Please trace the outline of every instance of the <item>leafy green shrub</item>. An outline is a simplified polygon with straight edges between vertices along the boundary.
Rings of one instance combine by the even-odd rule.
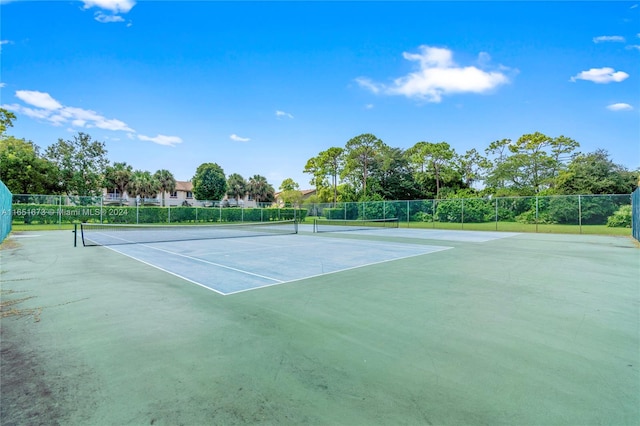
[[[433,220],[433,215],[429,213],[423,212],[417,212],[411,217],[411,221],[418,222],[432,222]]]
[[[579,224],[579,212],[578,197],[568,196],[563,196],[561,197],[553,197],[549,203],[548,214],[554,223],[565,224]]]
[[[607,227],[623,227],[630,228],[632,220],[632,205],[623,205],[612,215],[607,219]]]
[[[609,216],[611,216],[617,210],[616,199],[608,196],[594,196],[590,197],[584,196],[581,201],[582,224],[606,224]]]
[[[494,209],[489,201],[482,198],[477,198],[473,199],[448,199],[437,202],[436,215],[438,221],[443,222],[462,223],[460,222],[471,223],[477,223],[488,222],[494,220]]]

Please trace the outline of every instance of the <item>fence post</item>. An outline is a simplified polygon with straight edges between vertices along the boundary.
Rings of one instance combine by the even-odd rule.
[[[535,221],[536,233],[538,233],[538,209],[539,207],[538,202],[538,198],[537,194],[535,200],[536,210]]]
[[[578,204],[579,222],[579,231],[581,235],[582,233],[582,220],[581,213],[581,195],[578,195]]]
[[[100,222],[102,225],[103,221],[103,196],[101,196],[100,199]]]
[[[172,206],[168,205],[165,207],[169,210],[167,210],[168,216],[168,223],[171,223],[171,207]]]
[[[464,199],[461,199],[461,229],[464,229]]]
[[[496,227],[496,231],[498,231],[498,219],[499,221],[498,212],[498,200],[496,197],[495,202],[495,209]]]
[[[410,226],[410,201],[407,201],[407,228],[411,227]]]
[[[60,195],[59,198],[58,219],[58,224],[60,228],[61,226],[62,208],[62,195]]]
[[[435,228],[435,199],[432,199],[432,228]]]

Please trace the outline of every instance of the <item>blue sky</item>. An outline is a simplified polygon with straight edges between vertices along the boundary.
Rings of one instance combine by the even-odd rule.
[[[195,1],[191,2],[112,0],[38,2],[1,0],[0,104],[19,117],[8,134],[32,140],[42,148],[83,131],[106,144],[109,160],[126,162],[141,170],[170,169],[178,180],[190,180],[201,162],[217,162],[227,174],[264,175],[277,190],[284,178],[293,178],[302,189],[311,187],[303,169],[308,159],[333,146],[343,147],[350,138],[362,133],[373,133],[390,146],[406,149],[420,141],[447,142],[460,154],[474,147],[481,152],[493,141],[538,131],[553,137],[564,135],[579,141],[583,153],[605,148],[615,162],[630,168],[640,167],[640,7],[637,2],[239,2]]]

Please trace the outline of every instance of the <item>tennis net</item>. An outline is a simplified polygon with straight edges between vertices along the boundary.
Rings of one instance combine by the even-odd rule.
[[[349,231],[366,230],[384,228],[399,228],[399,218],[388,218],[386,219],[365,219],[351,220],[329,219],[314,219],[314,232],[336,232]]]
[[[148,243],[228,238],[251,237],[272,235],[293,234],[297,233],[297,222],[293,220],[263,222],[203,225],[146,225],[112,224],[80,223],[80,230],[81,238],[83,246],[93,246]]]

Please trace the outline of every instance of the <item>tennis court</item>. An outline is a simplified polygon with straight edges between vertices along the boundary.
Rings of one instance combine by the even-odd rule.
[[[73,232],[63,231],[13,233],[0,250],[3,304],[1,424],[130,425],[278,424],[357,425],[389,424],[634,425],[640,420],[640,250],[628,237],[503,233],[395,228],[314,233],[312,225],[300,225],[297,233],[184,241],[140,242],[99,247],[73,247]]]

